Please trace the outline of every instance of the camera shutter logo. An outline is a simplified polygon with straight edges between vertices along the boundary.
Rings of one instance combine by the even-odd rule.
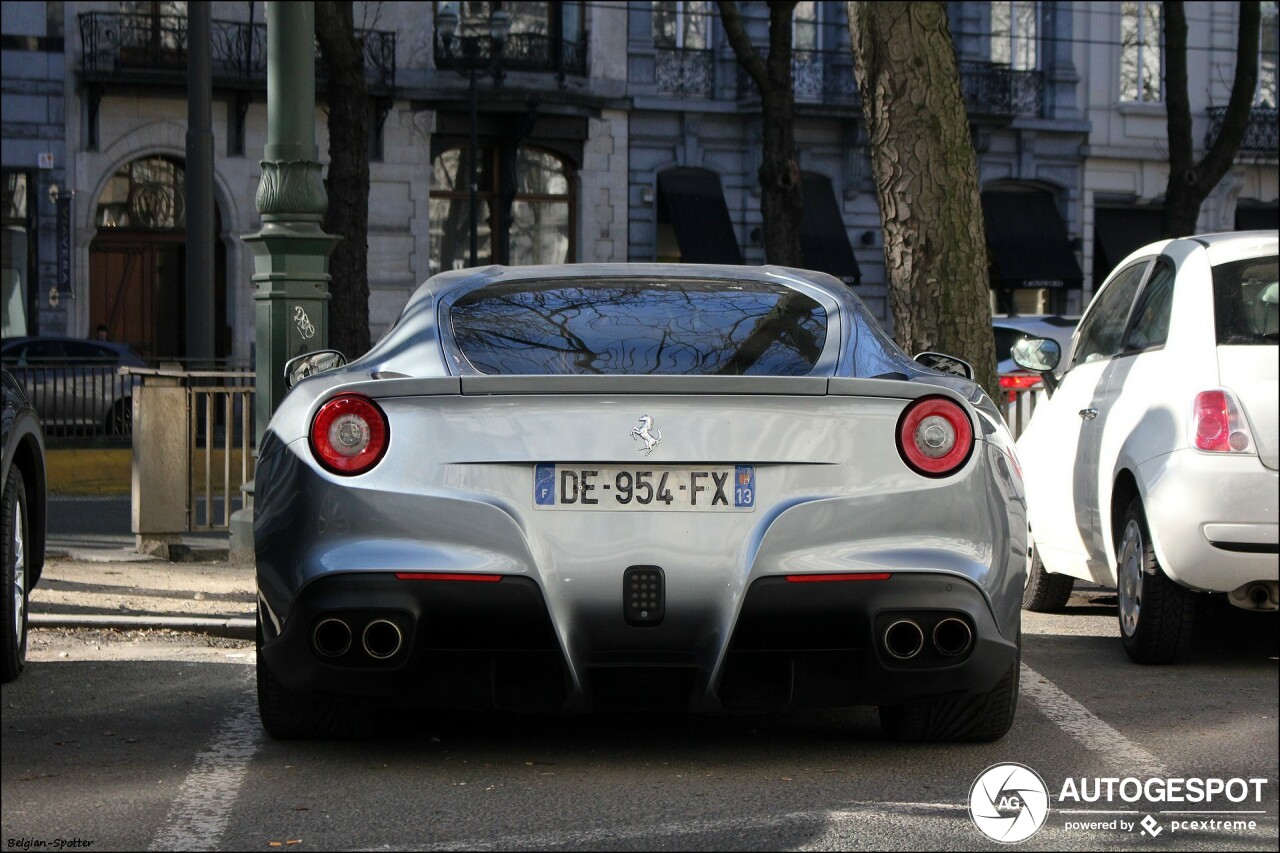
[[[1033,769],[1017,763],[1004,763],[991,766],[977,777],[970,791],[969,802],[970,816],[977,828],[990,838],[1001,843],[1016,843],[1029,838],[1041,829],[1047,817],[1049,809],[1049,795],[1044,781]]]

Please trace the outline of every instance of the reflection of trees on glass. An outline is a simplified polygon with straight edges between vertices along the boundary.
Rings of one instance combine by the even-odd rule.
[[[481,148],[477,160],[478,262],[518,265],[563,263],[570,260],[573,217],[570,171],[568,163],[553,153],[521,146],[502,158],[499,148]],[[452,148],[436,157],[433,164],[433,186],[429,205],[431,269],[435,272],[468,266],[470,225],[466,149]],[[504,220],[510,223],[505,230],[499,226]]]
[[[512,203],[510,236],[509,263],[514,265],[563,263],[568,257],[569,229],[569,181],[566,167],[560,159],[547,152],[521,147],[516,156],[516,195]]]
[[[678,281],[593,281],[585,282],[519,283],[486,287],[462,297],[451,309],[453,334],[464,355],[481,372],[495,374],[805,375],[812,370],[826,339],[826,315],[820,305],[808,297],[778,285],[753,282]]]
[[[461,149],[450,149],[436,158],[433,164],[432,192],[429,207],[429,247],[432,272],[464,268],[469,261],[470,203],[466,183],[467,164],[466,153]],[[477,193],[478,215],[478,259],[480,263],[488,263],[491,252],[489,240],[489,209],[492,196],[488,166],[492,159],[491,152],[482,148],[477,157],[477,182],[482,191]]]
[[[1148,0],[1133,0],[1121,3],[1121,37],[1120,94],[1121,100],[1153,103],[1162,101],[1161,82],[1161,8],[1159,3]]]
[[[996,63],[1008,65],[1018,70],[1033,70],[1037,68],[1036,46],[1037,42],[1037,21],[1038,3],[1033,0],[997,0],[991,3],[991,60]]]
[[[133,161],[120,169],[109,180],[99,200],[96,223],[101,227],[156,229],[175,229],[185,227],[185,180],[183,167],[175,161],[165,157],[151,157]]]
[[[709,48],[710,16],[711,12],[709,0],[653,0],[653,18],[654,46],[659,48],[700,50]]]

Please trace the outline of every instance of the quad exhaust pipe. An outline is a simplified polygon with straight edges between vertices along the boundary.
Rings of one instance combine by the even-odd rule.
[[[941,654],[947,657],[954,657],[964,654],[970,649],[973,639],[972,631],[969,626],[964,620],[954,617],[949,617],[940,621],[935,627],[932,634],[934,648]]]
[[[403,636],[399,627],[389,620],[377,619],[367,625],[362,636],[362,644],[365,651],[369,656],[379,660],[384,660],[392,657],[400,650],[403,640]]]
[[[335,618],[327,618],[319,622],[313,630],[313,644],[317,652],[324,657],[335,658],[344,654],[349,650],[352,640],[352,632],[350,627],[345,621]]]
[[[899,660],[911,660],[926,649],[926,634],[918,622],[909,617],[893,621],[885,630],[882,636],[883,649],[890,655]],[[966,654],[972,647],[974,639],[973,632],[967,621],[958,617],[945,617],[935,624],[930,637],[932,650],[942,657],[955,658]]]
[[[342,618],[328,617],[318,622],[313,630],[312,637],[313,648],[320,657],[332,659],[346,655],[352,646],[354,634],[352,626]],[[376,660],[386,660],[395,656],[402,648],[404,639],[402,631],[393,621],[386,619],[374,619],[365,626],[361,635],[361,646],[365,654]]]
[[[884,645],[889,654],[900,660],[908,660],[915,657],[924,648],[924,634],[918,623],[910,619],[902,619],[892,623],[884,632]]]

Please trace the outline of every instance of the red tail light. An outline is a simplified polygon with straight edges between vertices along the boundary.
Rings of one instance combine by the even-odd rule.
[[[371,400],[359,395],[343,395],[330,400],[322,406],[313,419],[310,438],[312,450],[319,462],[331,472],[350,476],[364,473],[374,467],[384,455],[389,442],[389,429],[385,413]]]
[[[1041,384],[1041,378],[1035,374],[1004,374],[999,376],[999,384],[1001,389],[1007,392],[1006,401],[1010,403],[1015,402],[1018,392],[1033,388]]]
[[[1192,444],[1198,449],[1211,452],[1253,453],[1253,442],[1251,433],[1237,401],[1231,392],[1221,389],[1200,392],[1195,399],[1190,427]]]
[[[785,579],[792,583],[813,583],[859,581],[879,581],[891,579],[891,573],[848,572],[850,573],[829,573],[794,575],[786,575]]]
[[[945,477],[957,471],[968,459],[974,446],[974,436],[971,424],[965,410],[957,403],[945,397],[926,397],[913,402],[903,413],[898,422],[897,441],[900,454],[909,467],[922,475],[930,477]]]
[[[1016,391],[1031,388],[1039,384],[1041,380],[1039,376],[1034,374],[1005,374],[999,376],[999,384],[1002,389]]]

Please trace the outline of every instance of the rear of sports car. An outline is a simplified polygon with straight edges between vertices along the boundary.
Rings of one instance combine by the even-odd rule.
[[[373,358],[301,385],[277,415],[260,455],[256,517],[261,639],[260,701],[267,730],[280,737],[339,734],[368,706],[569,711],[651,708],[739,712],[876,704],[889,733],[908,739],[992,739],[1007,731],[1016,701],[1020,598],[1025,555],[1021,484],[1005,429],[950,386],[896,372],[890,379],[836,375],[852,320],[838,300],[814,290],[796,325],[790,284],[735,291],[716,280],[685,289],[650,281],[570,296],[558,285],[493,287],[435,300],[444,350],[475,370],[416,378]],[[668,318],[652,346],[598,346],[599,339],[640,341],[637,313]],[[534,304],[544,328],[521,327],[509,311]],[[727,306],[742,313],[726,344],[715,314]],[[671,320],[668,296],[701,317]],[[490,297],[496,314],[483,316],[470,308]]]

